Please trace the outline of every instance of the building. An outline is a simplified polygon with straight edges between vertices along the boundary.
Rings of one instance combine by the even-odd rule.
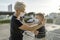
[[[8,7],[8,12],[12,12],[12,4],[9,4]]]
[[[49,21],[53,21],[54,24],[59,24],[60,25],[60,13],[50,13],[48,16],[46,16],[46,19],[49,19]],[[51,20],[50,20],[51,19]]]

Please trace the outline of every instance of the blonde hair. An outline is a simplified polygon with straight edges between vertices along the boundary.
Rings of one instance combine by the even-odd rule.
[[[22,8],[26,6],[25,5],[23,2],[16,2],[14,6],[14,9],[17,10]]]

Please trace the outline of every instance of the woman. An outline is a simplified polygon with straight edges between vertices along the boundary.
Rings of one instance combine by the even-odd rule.
[[[22,22],[18,19],[20,19],[19,16],[20,18],[23,13],[24,15],[25,9],[25,4],[21,2],[16,2],[16,4],[14,6],[15,12],[11,19],[11,23],[10,32],[10,36],[9,40],[23,40],[23,33],[26,29],[28,31],[33,31],[39,28],[41,28],[39,27],[43,25],[44,24],[40,25],[38,24],[33,27],[28,27],[30,26],[23,24],[25,23],[20,23]]]

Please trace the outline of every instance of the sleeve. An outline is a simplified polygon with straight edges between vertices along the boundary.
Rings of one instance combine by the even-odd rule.
[[[14,28],[17,29],[23,25],[19,20],[15,19],[14,20]]]
[[[42,32],[46,33],[45,32],[45,26],[40,27],[42,28],[37,29],[37,31]]]
[[[18,20],[17,19],[16,23],[18,27],[22,26],[23,24]]]

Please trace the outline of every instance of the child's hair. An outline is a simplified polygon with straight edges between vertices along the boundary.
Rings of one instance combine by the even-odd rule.
[[[42,13],[38,13],[35,15],[40,16],[43,18],[44,18],[44,15]]]

